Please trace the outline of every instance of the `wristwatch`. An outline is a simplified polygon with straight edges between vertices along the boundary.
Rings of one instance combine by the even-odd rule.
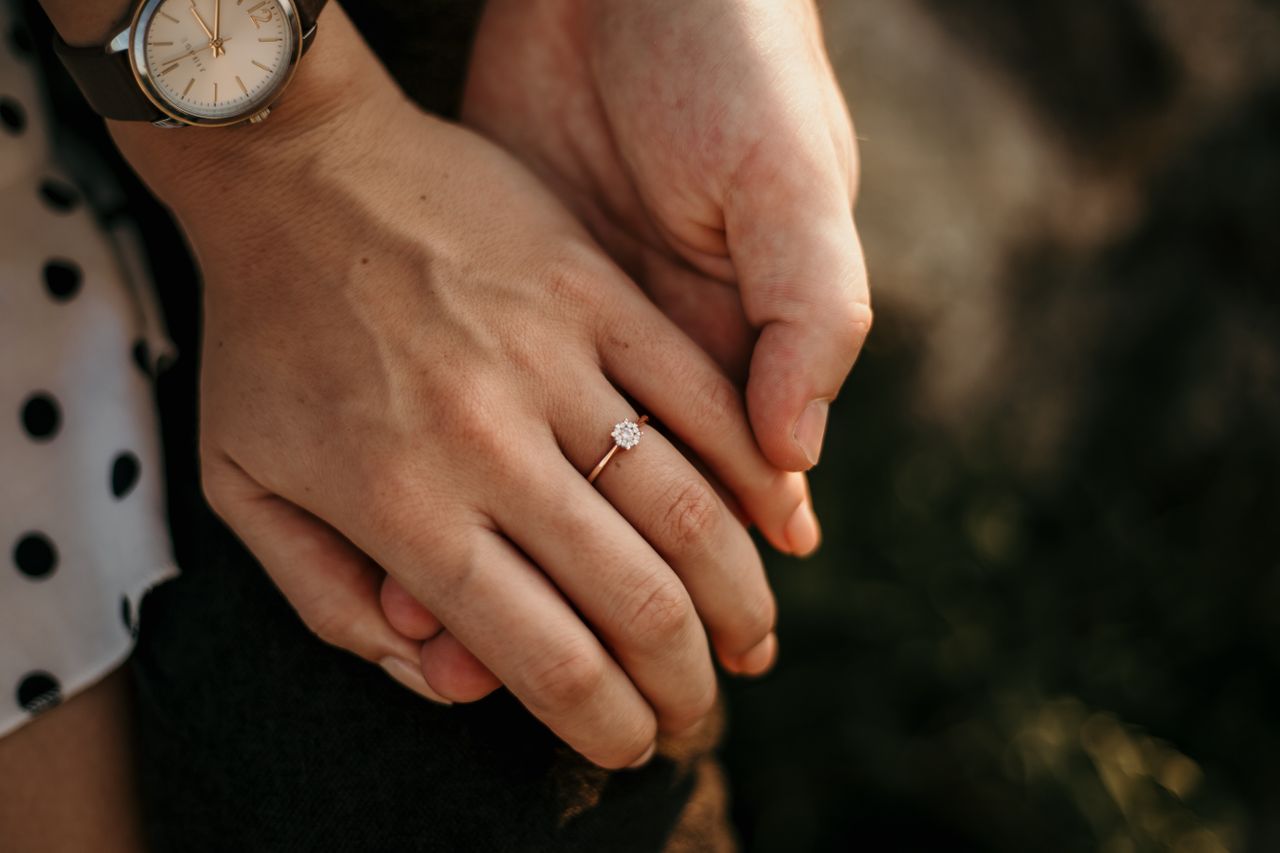
[[[104,45],[76,48],[56,39],[55,50],[93,109],[105,118],[127,121],[148,121],[163,127],[199,126],[216,127],[263,120],[288,84],[304,52],[314,40],[316,20],[326,0],[139,0],[124,28]]]

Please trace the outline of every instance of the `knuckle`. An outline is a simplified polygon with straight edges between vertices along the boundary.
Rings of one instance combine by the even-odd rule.
[[[480,462],[507,459],[512,451],[510,430],[506,428],[507,419],[500,415],[506,406],[494,398],[493,388],[497,383],[487,376],[467,385],[465,393],[454,392],[436,408],[438,423],[432,425],[435,432],[457,446],[464,448],[471,457]]]
[[[531,695],[531,703],[541,710],[558,715],[571,713],[592,700],[603,687],[607,672],[602,656],[584,644],[574,642],[550,656],[551,664],[534,665],[528,684]]]
[[[702,552],[717,531],[721,514],[719,499],[706,483],[693,480],[679,483],[673,487],[665,513],[664,524],[673,545],[683,553]]]
[[[585,252],[566,249],[562,254],[549,263],[544,272],[547,296],[560,310],[570,312],[575,316],[598,305],[601,299],[600,272],[598,263]]]
[[[665,577],[659,577],[637,588],[625,613],[622,622],[624,634],[640,652],[651,654],[670,645],[673,640],[683,636],[692,615],[692,606],[687,593],[682,584],[672,573]]]
[[[846,331],[846,339],[851,351],[855,353],[862,348],[870,332],[873,322],[873,311],[869,302],[864,299],[851,299],[845,305],[839,317],[841,325]]]

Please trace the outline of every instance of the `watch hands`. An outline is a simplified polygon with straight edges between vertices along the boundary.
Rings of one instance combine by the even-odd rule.
[[[208,46],[211,50],[215,58],[223,52],[222,48],[223,40],[218,38],[205,22],[196,7],[195,0],[191,0],[191,4],[190,8],[192,13],[209,40]],[[215,14],[219,15],[220,5],[215,7]]]
[[[191,12],[206,35],[212,44],[214,37],[212,32],[204,21],[196,7],[195,0],[192,0],[190,7]]]
[[[224,52],[222,46],[222,40],[220,36],[220,10],[221,0],[215,0],[215,17],[213,35],[215,57]]]
[[[197,53],[201,50],[205,49],[205,47],[201,47],[197,48],[194,48],[178,56],[163,62],[159,63],[160,68],[171,65]],[[234,37],[229,36],[221,41],[225,42],[232,39]]]

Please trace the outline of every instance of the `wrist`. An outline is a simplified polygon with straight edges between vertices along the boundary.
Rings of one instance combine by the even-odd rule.
[[[188,228],[248,209],[258,210],[283,194],[291,176],[310,167],[320,157],[372,124],[374,115],[385,114],[389,103],[404,100],[336,3],[323,14],[316,41],[266,121],[220,128],[164,129],[140,122],[108,122],[111,134],[129,162],[160,199],[170,206]]]

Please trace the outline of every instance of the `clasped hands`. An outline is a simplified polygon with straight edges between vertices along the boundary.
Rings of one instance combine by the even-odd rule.
[[[710,711],[716,692],[712,655],[731,673],[759,674],[774,662],[776,607],[747,523],[783,552],[807,555],[820,539],[803,472],[818,461],[827,412],[871,325],[868,292],[851,211],[857,160],[848,116],[823,50],[816,12],[807,0],[490,0],[475,47],[462,128],[428,117],[405,100],[336,6],[322,16],[322,34],[277,113],[261,128],[189,134],[178,144],[149,128],[112,127],[123,151],[184,224],[206,277],[200,451],[206,496],[320,638],[378,664],[425,696],[470,702],[503,685],[581,755],[608,768],[647,761],[659,732],[688,731]],[[616,455],[593,486],[584,477],[609,447],[612,424],[643,413],[656,419],[634,450]]]

